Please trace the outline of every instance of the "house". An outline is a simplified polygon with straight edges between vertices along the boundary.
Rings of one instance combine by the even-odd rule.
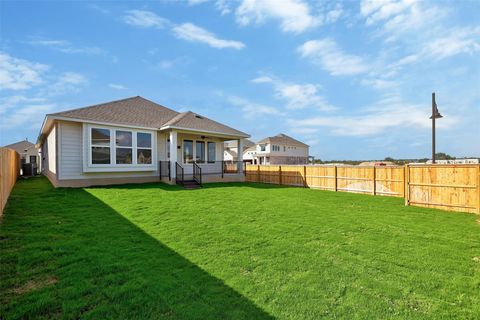
[[[20,155],[21,165],[25,163],[32,163],[35,170],[39,170],[40,156],[38,150],[33,143],[28,141],[28,139],[24,139],[26,140],[20,141],[3,147],[7,148],[12,149],[16,151]]]
[[[249,159],[251,156],[252,163],[257,164],[308,164],[309,154],[309,146],[306,144],[284,134],[281,133],[272,137],[268,137],[257,142],[254,148],[250,148],[245,151],[244,158]]]
[[[46,115],[37,142],[42,154],[42,171],[56,187],[75,187],[127,183],[139,183],[163,180],[172,183],[183,183],[190,178],[200,182],[227,181],[244,181],[243,166],[239,164],[234,173],[224,174],[223,166],[224,141],[236,140],[241,147],[244,139],[250,135],[190,111],[180,113],[138,96],[129,98]],[[242,154],[238,158],[242,162]]]
[[[224,143],[224,160],[227,161],[238,161],[238,144],[236,140],[232,140],[234,141],[228,141]],[[244,156],[243,159],[245,161],[249,159],[245,159],[245,150],[251,147],[256,145],[255,144],[254,142],[248,139],[244,139],[243,144],[243,152]]]

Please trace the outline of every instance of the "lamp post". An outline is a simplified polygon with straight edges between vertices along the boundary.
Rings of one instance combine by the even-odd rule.
[[[439,113],[438,108],[435,99],[435,94],[433,91],[432,96],[432,116],[429,118],[432,119],[432,163],[435,164],[435,119],[438,119],[444,117]]]

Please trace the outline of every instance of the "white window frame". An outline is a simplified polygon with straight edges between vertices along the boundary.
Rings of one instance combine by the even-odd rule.
[[[181,163],[184,165],[191,165],[196,160],[196,145],[197,141],[199,142],[203,142],[204,144],[204,152],[205,158],[203,163],[196,163],[202,166],[214,166],[217,160],[217,146],[218,142],[214,140],[206,139],[198,139],[186,137],[184,137],[180,140],[182,141],[181,148]],[[193,158],[193,162],[189,163],[185,162],[184,151],[184,142],[187,141],[192,141],[193,145],[193,153],[192,151]],[[215,161],[211,162],[208,161],[208,143],[210,142],[215,144]],[[223,151],[225,152],[225,148]]]
[[[114,129],[114,138],[115,154],[114,158],[115,162],[114,164],[116,165],[123,166],[130,166],[134,164],[135,164],[136,158],[135,145],[134,140],[136,137],[136,133],[135,133],[130,129]],[[130,164],[117,164],[116,161],[116,154],[117,148],[128,149],[130,149],[132,153],[132,163]],[[126,146],[118,146],[116,145],[117,135],[117,131],[119,131],[130,132],[132,136],[132,143],[130,147]]]
[[[153,171],[157,170],[157,132],[153,131],[116,126],[109,126],[83,123],[83,172],[114,172],[147,171]],[[92,128],[105,129],[110,131],[110,164],[92,164],[92,147],[91,138]],[[132,133],[132,164],[116,164],[116,130],[121,131],[127,131]],[[152,153],[152,164],[137,164],[137,149],[150,149]],[[137,133],[146,133],[151,135],[151,148],[143,147],[137,148]],[[121,148],[130,148],[128,147],[118,146]]]
[[[154,140],[153,136],[154,134],[150,132],[141,130],[135,130],[134,133],[134,152],[135,157],[134,158],[134,164],[138,166],[147,166],[154,165],[154,155],[156,153],[154,149]],[[152,163],[150,164],[138,164],[138,149],[144,149],[151,150],[152,159]],[[139,147],[137,144],[137,134],[139,133],[143,133],[150,134],[151,138],[151,146],[150,148],[146,147]]]

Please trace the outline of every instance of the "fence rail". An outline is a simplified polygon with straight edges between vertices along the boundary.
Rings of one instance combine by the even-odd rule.
[[[16,182],[20,172],[20,163],[19,154],[15,151],[11,149],[4,148],[0,148],[0,215],[2,215],[5,206],[8,198],[12,189]]]
[[[305,187],[326,190],[350,192],[385,196],[404,197],[406,205],[413,205],[455,211],[471,212],[480,214],[480,165],[416,165],[375,167],[371,166],[285,165],[246,165],[246,181]]]

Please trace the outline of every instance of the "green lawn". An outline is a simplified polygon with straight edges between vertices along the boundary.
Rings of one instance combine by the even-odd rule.
[[[192,191],[162,184],[131,185],[103,188],[53,189],[44,177],[18,182],[11,196],[0,225],[0,319],[36,318],[135,319],[317,319],[322,318],[371,319],[413,319],[480,318],[480,226],[475,215],[403,206],[403,199],[254,184],[214,184]]]

